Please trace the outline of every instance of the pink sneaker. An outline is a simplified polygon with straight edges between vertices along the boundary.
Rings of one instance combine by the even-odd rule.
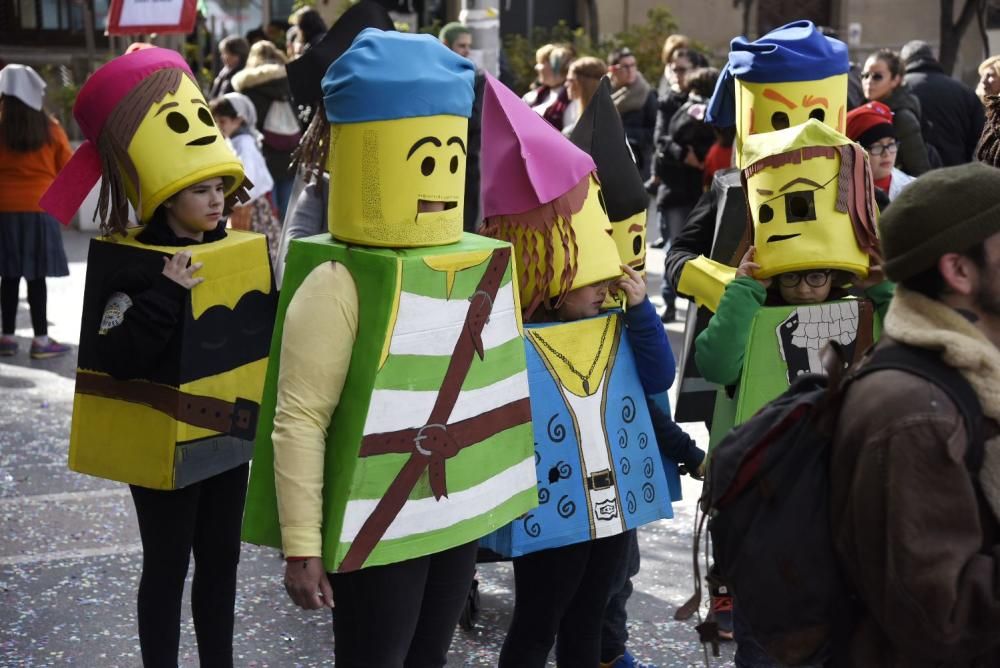
[[[50,338],[48,343],[44,345],[39,345],[33,342],[30,351],[30,357],[33,359],[48,359],[63,355],[71,351],[71,346],[59,343]]]
[[[0,357],[7,357],[14,356],[18,349],[18,342],[12,339],[10,340],[0,340]]]

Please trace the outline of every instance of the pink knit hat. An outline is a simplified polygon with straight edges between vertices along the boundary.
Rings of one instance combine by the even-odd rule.
[[[524,213],[565,195],[596,169],[593,159],[571,142],[499,81],[487,74],[482,113],[482,134],[481,155],[483,212],[484,218]]]
[[[73,108],[73,114],[86,139],[40,200],[40,206],[63,223],[68,224],[101,175],[101,160],[96,146],[108,118],[127,95],[148,76],[159,70],[170,68],[180,69],[190,75],[191,71],[185,60],[176,51],[155,47],[138,49],[112,60],[93,73],[81,89]]]

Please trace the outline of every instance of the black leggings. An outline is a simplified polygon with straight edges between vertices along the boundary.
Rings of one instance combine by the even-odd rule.
[[[333,620],[336,667],[341,668],[402,668],[439,668],[446,665],[448,651],[474,577],[477,551],[477,540],[439,553],[384,566],[374,566],[354,572],[329,574],[334,599]]]
[[[36,337],[47,335],[47,291],[45,277],[27,281],[27,292],[33,330]],[[0,279],[0,319],[2,319],[2,335],[13,335],[15,331],[20,278],[5,278]]]
[[[592,668],[600,665],[601,631],[605,608],[627,547],[627,533],[533,553],[513,560],[515,579],[515,604],[512,622],[500,654],[499,668],[540,668],[545,666],[548,654],[555,639],[557,666],[571,668]]]
[[[177,667],[182,597],[190,556],[193,550],[195,567],[191,598],[193,618],[201,666],[233,667],[232,651],[237,568],[240,551],[240,531],[247,485],[248,463],[235,468],[179,490],[165,491],[130,485],[136,509],[143,548],[143,562],[138,594],[138,624],[143,666],[148,667]]]

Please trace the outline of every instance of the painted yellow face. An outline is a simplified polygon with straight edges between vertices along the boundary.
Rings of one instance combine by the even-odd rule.
[[[463,233],[463,198],[465,186],[467,119],[457,116],[439,115],[382,121],[333,125],[328,160],[333,195],[329,201],[329,230],[334,237],[345,242],[374,246],[399,248],[443,245],[457,242]]]
[[[241,162],[220,134],[201,92],[188,76],[182,76],[177,92],[166,95],[161,101],[153,105],[140,124],[128,148],[128,153],[136,168],[141,185],[141,210],[138,204],[134,186],[126,176],[125,182],[128,195],[142,222],[148,221],[157,207],[167,198],[186,187],[212,177],[223,176],[227,196],[244,181],[244,170]]]
[[[858,247],[849,214],[836,210],[840,161],[839,153],[833,151],[830,157],[821,156],[777,167],[768,167],[747,179],[746,193],[754,226],[755,261],[762,267],[757,277],[768,278],[782,273],[822,268],[839,269],[862,276],[867,276],[869,263],[868,255]]]
[[[642,211],[624,220],[611,223],[612,237],[616,245],[622,263],[631,267],[645,276],[645,268],[646,248],[645,241],[646,219],[646,212]]]
[[[736,80],[736,103],[738,111],[735,148],[737,153],[737,164],[741,169],[745,167],[742,158],[742,144],[749,135],[784,129],[804,123],[812,117],[842,133],[846,130],[847,74],[842,74],[815,81],[772,83],[760,84]]]

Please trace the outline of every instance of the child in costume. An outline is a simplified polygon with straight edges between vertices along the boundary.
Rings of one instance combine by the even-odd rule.
[[[285,585],[291,599],[302,608],[334,607],[334,651],[338,666],[443,666],[474,572],[478,539],[537,505],[527,380],[510,245],[462,232],[466,132],[473,101],[474,65],[429,36],[368,29],[329,68],[322,84],[329,123],[330,234],[292,241],[287,259],[262,424],[274,423],[274,432],[259,435],[243,530],[246,540],[282,548],[286,556]]]
[[[648,199],[639,171],[627,143],[623,124],[612,100],[610,82],[605,78],[601,82],[595,94],[571,133],[570,140],[593,157],[601,185],[601,193],[611,226],[612,236],[623,264],[638,273],[645,273],[645,234]],[[662,350],[663,328],[654,322],[655,312],[650,315],[651,304],[645,297],[644,283],[639,294],[633,297],[627,317],[627,330],[635,354],[650,351],[652,357],[637,366],[649,410],[657,445],[667,467],[672,462],[683,464],[691,474],[698,474],[704,454],[687,434],[671,419],[668,391],[673,383],[675,370],[672,352],[664,361],[660,356]],[[630,666],[635,660],[627,650],[626,603],[632,592],[631,578],[639,572],[640,559],[636,528],[627,532],[626,554],[619,564],[613,583],[601,633],[601,662],[611,666]],[[628,286],[639,288],[639,283],[629,281]],[[647,339],[650,345],[644,345],[640,337]],[[660,366],[665,360],[667,369]]]
[[[673,361],[666,336],[645,293],[645,284],[636,269],[622,265],[613,241],[604,198],[592,159],[569,142],[495,79],[487,78],[483,112],[483,198],[487,235],[512,242],[519,261],[519,288],[527,326],[525,339],[535,436],[539,507],[482,541],[503,556],[514,556],[515,610],[498,665],[524,667],[543,666],[554,641],[559,665],[595,666],[600,662],[601,628],[605,608],[626,553],[630,529],[670,515],[671,488],[659,457],[648,447],[653,434],[639,370],[663,385],[673,374]],[[611,288],[625,290],[630,307],[627,312],[602,310]]]
[[[267,240],[271,259],[273,265],[280,241],[281,223],[277,218],[272,201],[273,180],[267,168],[260,146],[261,135],[256,128],[256,110],[251,100],[241,93],[227,93],[223,97],[210,101],[210,107],[215,121],[221,132],[243,164],[248,179],[254,184],[249,193],[251,201],[234,209],[230,217],[229,227],[249,230],[263,234]]]
[[[868,152],[872,168],[874,185],[887,195],[890,201],[916,179],[895,167],[900,142],[896,139],[896,131],[892,121],[893,113],[889,107],[881,102],[873,101],[856,108],[848,113],[846,134],[849,138],[858,143]]]
[[[99,176],[104,178],[98,207],[104,236],[91,241],[70,444],[70,467],[77,471],[130,483],[143,546],[143,563],[138,595],[139,637],[144,666],[177,666],[182,594],[192,551],[196,565],[191,598],[200,662],[207,666],[232,666],[233,617],[240,546],[239,530],[275,298],[263,236],[226,231],[221,221],[225,202],[246,198],[243,167],[223,139],[185,61],[175,52],[154,47],[131,51],[96,70],[81,90],[73,113],[87,138],[41,201],[55,215],[67,221]],[[127,229],[129,201],[144,226]]]

